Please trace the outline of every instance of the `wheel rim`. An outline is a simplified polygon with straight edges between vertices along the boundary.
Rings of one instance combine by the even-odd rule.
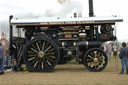
[[[58,54],[57,53],[57,49],[54,44],[50,42],[46,39],[37,39],[33,41],[32,44],[31,44],[27,47],[26,54],[26,60],[28,64],[29,62],[29,65],[33,68],[37,70],[37,69],[40,70],[44,70],[49,69],[55,66],[57,59]]]
[[[88,51],[86,55],[85,53],[85,57],[84,62],[85,60],[84,65],[91,71],[95,71],[95,72],[103,70],[106,66],[107,64],[107,57],[105,53],[101,50],[97,49],[93,49],[89,51]]]

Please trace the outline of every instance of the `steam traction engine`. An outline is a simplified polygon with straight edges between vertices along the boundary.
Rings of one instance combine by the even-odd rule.
[[[63,64],[69,61],[73,58],[76,58],[77,61],[82,63],[88,70],[96,72],[101,71],[106,67],[107,63],[107,57],[103,50],[100,49],[101,44],[102,44],[107,41],[112,41],[116,40],[115,31],[115,23],[118,22],[122,21],[122,19],[123,18],[111,16],[113,17],[97,17],[77,18],[61,18],[63,19],[57,18],[27,19],[16,19],[11,16],[10,17],[10,55],[15,57],[17,61],[17,66],[20,66],[23,60],[26,65],[29,71],[34,72],[45,72],[50,71],[59,63]],[[15,37],[13,33],[14,28],[21,30],[22,28],[22,34],[24,34],[23,38],[22,36]]]

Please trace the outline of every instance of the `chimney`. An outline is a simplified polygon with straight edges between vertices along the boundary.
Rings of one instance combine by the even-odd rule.
[[[94,16],[93,9],[93,0],[89,0],[89,17],[93,17]]]

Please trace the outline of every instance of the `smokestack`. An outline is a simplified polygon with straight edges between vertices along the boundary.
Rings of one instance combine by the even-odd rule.
[[[94,16],[93,9],[93,0],[89,0],[89,17],[93,17]]]

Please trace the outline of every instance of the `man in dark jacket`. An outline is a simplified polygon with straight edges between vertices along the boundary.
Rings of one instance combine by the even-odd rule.
[[[3,65],[4,52],[4,49],[1,42],[0,43],[0,75],[3,74],[4,74]]]
[[[123,49],[122,47],[119,55],[119,56],[121,60],[122,68],[120,74],[123,74],[124,72],[125,67],[126,65],[126,70],[128,75],[128,48],[126,47],[126,43],[124,41],[122,44]]]

